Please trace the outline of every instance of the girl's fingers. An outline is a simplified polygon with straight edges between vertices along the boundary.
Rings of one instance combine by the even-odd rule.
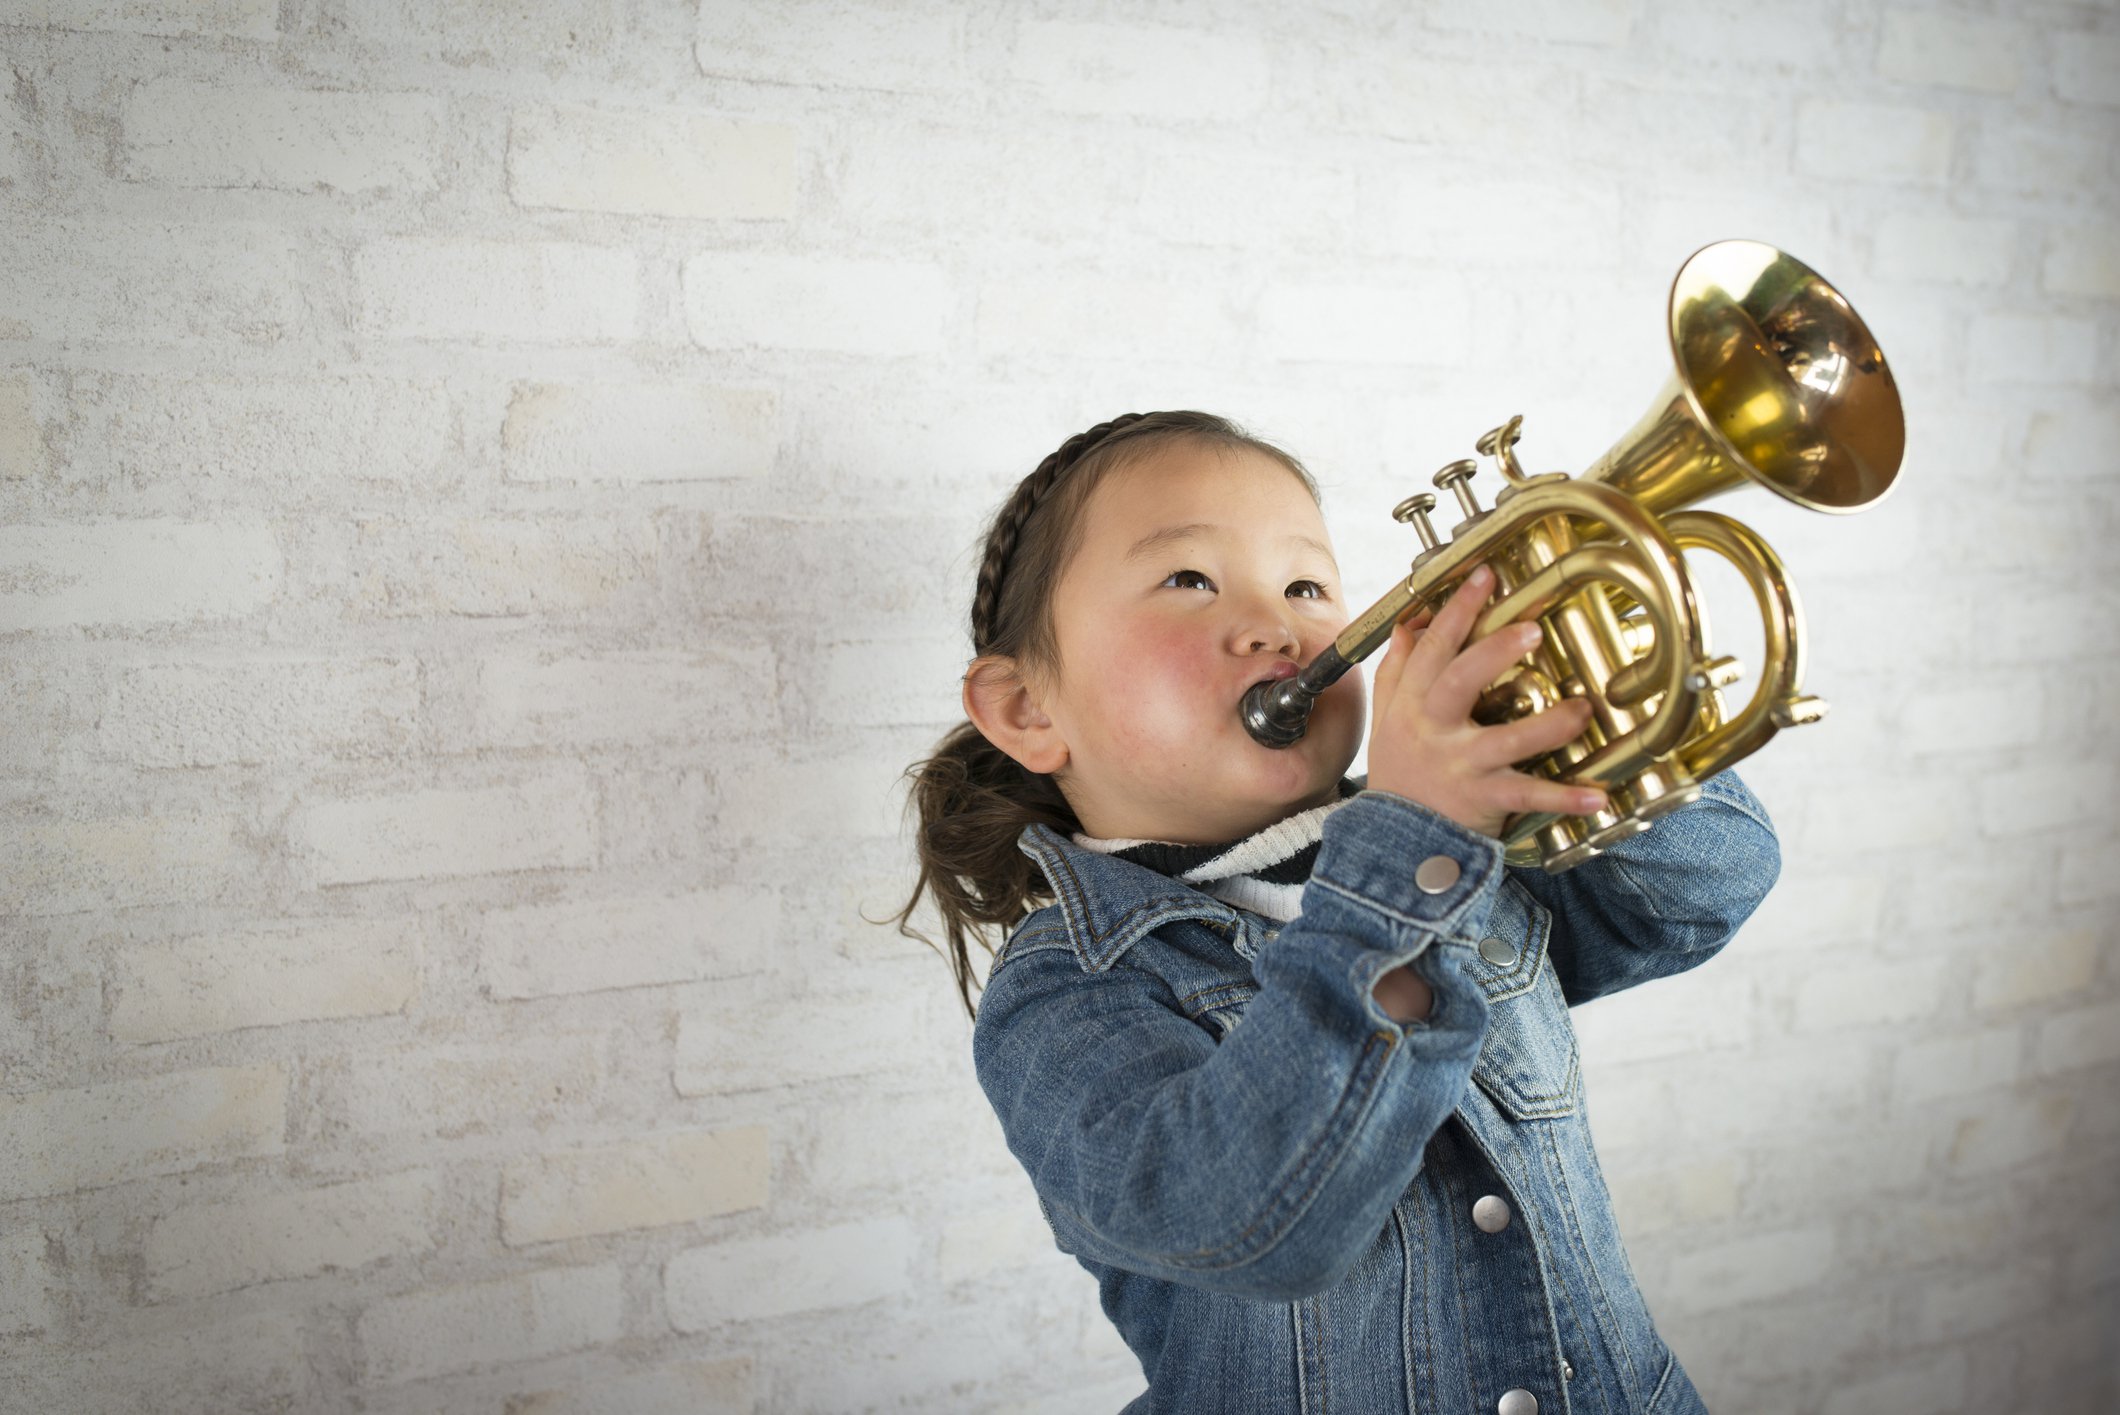
[[[1469,765],[1486,769],[1509,766],[1543,754],[1579,737],[1593,716],[1586,699],[1568,699],[1533,715],[1506,723],[1478,728],[1464,754]]]
[[[1489,808],[1516,814],[1537,811],[1568,815],[1582,815],[1608,808],[1609,798],[1600,789],[1572,786],[1561,782],[1510,771],[1488,779],[1483,794]]]
[[[1456,723],[1468,718],[1484,687],[1502,676],[1538,642],[1542,632],[1536,622],[1510,624],[1466,647],[1436,675],[1429,692],[1429,712],[1438,720]]]
[[[1433,617],[1432,611],[1423,609],[1397,623],[1385,655],[1378,665],[1375,680],[1375,696],[1380,701],[1387,701],[1395,691],[1414,646]]]
[[[1458,653],[1493,584],[1493,571],[1483,564],[1476,567],[1457,587],[1420,638],[1408,660],[1409,673],[1404,685],[1425,698],[1436,678]]]

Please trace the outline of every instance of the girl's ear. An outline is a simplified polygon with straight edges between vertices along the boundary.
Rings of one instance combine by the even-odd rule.
[[[1057,727],[1041,707],[1011,658],[1001,655],[986,655],[973,659],[963,680],[963,706],[966,715],[989,741],[1029,771],[1049,775],[1067,762],[1069,753]]]

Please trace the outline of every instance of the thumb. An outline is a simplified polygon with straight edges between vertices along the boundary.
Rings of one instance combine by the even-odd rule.
[[[1379,706],[1394,694],[1417,637],[1417,631],[1432,617],[1429,611],[1423,611],[1396,622],[1385,656],[1376,669],[1374,695]]]

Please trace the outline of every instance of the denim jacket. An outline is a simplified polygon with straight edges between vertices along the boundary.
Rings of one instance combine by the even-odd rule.
[[[1728,769],[1704,783],[1701,798],[1564,874],[1504,864],[1502,845],[1398,794],[1365,788],[1328,816],[1298,916],[1282,925],[1036,824],[1018,839],[1056,894],[1013,929],[992,963],[972,1034],[976,1073],[1058,1243],[1098,1280],[1102,1308],[1141,1363],[1149,1388],[1121,1414],[1556,1415],[1704,1415],[1700,1396],[1655,1327],[1622,1242],[1588,1128],[1570,1006],[1703,963],[1725,945],[1779,875],[1779,843],[1763,806]],[[1434,992],[1427,1019],[1394,1022],[1371,996],[1380,974],[1409,962]],[[1416,866],[1438,854],[1457,863],[1456,878],[1435,893],[1416,884]]]

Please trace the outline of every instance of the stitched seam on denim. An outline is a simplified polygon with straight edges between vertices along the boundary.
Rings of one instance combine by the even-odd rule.
[[[1287,1303],[1291,1321],[1291,1351],[1298,1402],[1299,1415],[1308,1415],[1308,1398],[1304,1365],[1304,1325],[1302,1319],[1302,1303],[1298,1300]]]
[[[1415,1270],[1412,1255],[1412,1241],[1401,1207],[1403,1196],[1393,1204],[1392,1215],[1394,1228],[1400,1243],[1401,1269],[1401,1359],[1405,1398],[1409,1415],[1418,1410],[1412,1352],[1413,1277]]]
[[[1274,1194],[1258,1216],[1243,1231],[1216,1247],[1183,1254],[1152,1254],[1169,1267],[1208,1271],[1226,1270],[1256,1260],[1286,1236],[1286,1227],[1274,1234],[1257,1252],[1218,1263],[1222,1255],[1245,1244],[1280,1208],[1291,1207],[1299,1216],[1330,1176],[1332,1167],[1317,1162],[1328,1140],[1335,1135],[1334,1122],[1353,1104],[1359,1111],[1346,1126],[1349,1136],[1342,1138],[1340,1148],[1343,1154],[1360,1120],[1373,1101],[1396,1048],[1396,1039],[1386,1032],[1371,1033],[1350,1074],[1348,1086],[1330,1113],[1318,1139],[1307,1149],[1278,1194]],[[1286,1192],[1314,1167],[1319,1171],[1299,1198],[1289,1200]],[[1078,1213],[1069,1213],[1083,1228],[1103,1241],[1105,1236]],[[1379,1042],[1385,1047],[1382,1062],[1371,1063]],[[1366,1086],[1360,1086],[1365,1068],[1373,1073]]]
[[[1163,923],[1188,918],[1196,918],[1228,937],[1234,921],[1224,917],[1221,910],[1190,904],[1181,898],[1165,895],[1135,905],[1100,935],[1092,935],[1077,942],[1076,953],[1085,971],[1100,971],[1090,951],[1093,946],[1101,956],[1110,940],[1127,930],[1138,916],[1168,907],[1170,915],[1140,932],[1144,934]],[[1070,894],[1075,904],[1075,913],[1068,915],[1070,937],[1074,938],[1075,920],[1079,915],[1085,934],[1088,930],[1087,888],[1065,857],[1034,843],[1033,848],[1056,865],[1072,886]],[[1109,967],[1126,948],[1110,950],[1110,957],[1102,958],[1102,967]],[[1139,936],[1127,943],[1127,949],[1139,941]]]
[[[1709,794],[1706,789],[1708,782],[1703,782],[1703,799],[1732,809],[1752,820],[1773,835],[1776,833],[1772,822],[1745,802],[1719,793]]]
[[[1557,1289],[1577,1331],[1585,1334],[1586,1340],[1597,1333],[1595,1325],[1585,1323],[1573,1300],[1568,1284],[1556,1269],[1551,1269],[1547,1261],[1539,1260],[1538,1265],[1542,1281],[1549,1293],[1548,1314],[1552,1319],[1550,1293]],[[1533,1243],[1535,1259],[1543,1254],[1545,1259],[1558,1259],[1557,1249],[1535,1205],[1520,1205],[1526,1220],[1539,1238]],[[1520,1169],[1513,1173],[1505,1159],[1481,1147],[1489,1161],[1513,1187],[1518,1199],[1531,1188],[1529,1174]],[[1611,1404],[1601,1399],[1601,1407],[1610,1415]],[[1574,1400],[1574,1392],[1568,1392],[1564,1400],[1571,1405]]]
[[[1255,984],[1232,981],[1212,985],[1199,990],[1180,999],[1181,1003],[1189,1004],[1215,993],[1230,991],[1234,991],[1240,996],[1254,995],[1259,990]]]
[[[1313,874],[1310,883],[1403,924],[1428,932],[1439,933],[1448,932],[1462,914],[1469,909],[1472,899],[1484,885],[1484,880],[1478,881],[1466,899],[1435,919],[1425,919],[1403,913],[1390,906],[1319,875]]]
[[[1611,860],[1614,874],[1638,895],[1647,907],[1650,914],[1659,922],[1667,922],[1662,912],[1658,909],[1653,895],[1627,867],[1626,862],[1615,855]]]
[[[1645,1415],[1654,1411],[1664,1392],[1677,1365],[1675,1354],[1666,1345],[1667,1359],[1655,1389],[1648,1398],[1645,1408]]]
[[[1613,1309],[1587,1235],[1583,1230],[1576,1202],[1560,1157],[1557,1140],[1550,1133],[1543,1142],[1551,1157],[1551,1171],[1555,1178],[1556,1191],[1570,1225],[1580,1244],[1591,1294],[1595,1304],[1603,1310],[1611,1341],[1619,1348],[1621,1360],[1626,1368],[1629,1392],[1640,1389],[1640,1378]],[[1586,1146],[1592,1144],[1586,1125],[1584,1140]],[[1617,1233],[1616,1216],[1613,1224]]]

